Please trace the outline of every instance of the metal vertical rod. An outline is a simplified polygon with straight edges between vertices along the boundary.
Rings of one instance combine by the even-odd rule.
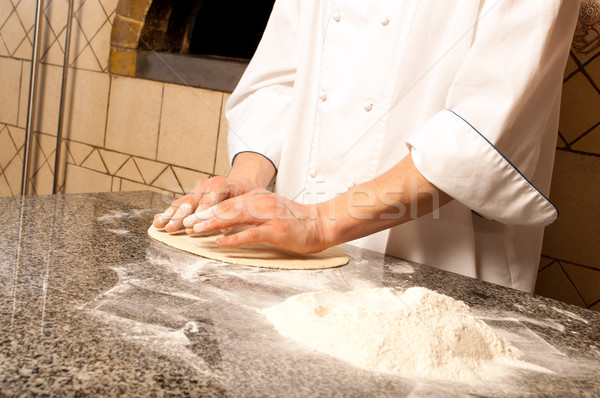
[[[72,18],[73,0],[68,0],[68,16],[66,28],[65,46],[64,53],[63,69],[61,91],[58,120],[57,137],[55,153],[55,160],[54,171],[53,188],[52,193],[55,194],[58,192],[60,160],[63,137],[64,105],[65,106],[67,84],[69,60],[71,35]]]
[[[29,95],[25,132],[24,153],[21,187],[21,194],[22,196],[26,195],[28,186],[27,181],[29,173],[29,162],[31,142],[31,133],[34,110],[37,78],[37,70],[39,46],[40,29],[43,0],[37,0],[36,5],[36,12],[33,36],[33,44],[30,74]]]

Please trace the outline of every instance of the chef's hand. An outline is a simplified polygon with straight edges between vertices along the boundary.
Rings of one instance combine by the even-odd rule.
[[[272,163],[260,154],[249,152],[244,152],[236,155],[228,177],[219,176],[200,180],[190,193],[174,201],[167,210],[162,213],[155,215],[153,225],[157,228],[164,228],[169,232],[175,232],[182,228],[184,218],[190,216],[196,211],[202,211],[226,199],[241,195],[254,189],[266,187],[275,175],[275,169]],[[189,229],[188,233],[193,232]]]
[[[157,228],[164,228],[168,232],[175,232],[182,228],[184,218],[194,213],[194,211],[207,209],[224,200],[241,194],[247,191],[244,183],[233,179],[220,176],[204,179],[199,181],[190,193],[176,200],[162,213],[155,215],[153,225]]]
[[[260,243],[269,243],[298,253],[312,253],[321,251],[331,245],[326,242],[324,234],[324,223],[315,205],[305,205],[295,202],[263,189],[256,189],[242,195],[231,198],[203,211],[195,213],[184,220],[185,228],[192,228],[197,233],[207,233],[242,225],[250,225],[254,226],[240,232],[216,239],[216,245],[223,247],[229,247],[255,244]]]

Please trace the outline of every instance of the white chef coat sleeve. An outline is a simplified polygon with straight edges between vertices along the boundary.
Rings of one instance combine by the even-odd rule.
[[[511,225],[541,226],[549,224],[557,218],[557,209],[529,180],[535,171],[544,134],[557,126],[557,102],[560,97],[563,72],[577,18],[579,2],[572,0],[538,0],[516,1],[494,0],[484,2],[473,31],[471,46],[451,85],[446,102],[446,109],[436,114],[410,136],[407,141],[416,167],[429,182],[484,217]],[[550,131],[555,140],[557,131]]]
[[[265,156],[278,169],[284,133],[282,129],[291,101],[291,94],[295,78],[297,57],[296,33],[297,21],[299,17],[298,0],[276,0],[265,31],[257,49],[245,72],[226,105],[226,116],[229,122],[228,145],[230,164],[238,153],[245,152],[254,152]]]

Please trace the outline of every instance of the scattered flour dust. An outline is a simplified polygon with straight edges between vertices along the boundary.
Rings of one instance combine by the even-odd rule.
[[[268,319],[283,336],[290,338],[315,350],[338,358],[365,369],[414,377],[433,378],[468,382],[478,380],[477,372],[484,365],[496,360],[514,360],[520,355],[519,351],[504,341],[486,324],[475,316],[466,304],[422,287],[414,287],[406,290],[403,294],[391,288],[372,288],[356,290],[344,293],[332,291],[300,294],[270,308],[263,310]]]

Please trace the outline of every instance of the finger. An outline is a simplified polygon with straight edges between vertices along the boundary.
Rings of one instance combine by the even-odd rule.
[[[184,218],[193,212],[193,205],[188,202],[184,202],[177,207],[175,212],[168,223],[166,224],[165,229],[168,232],[174,232],[182,228]]]
[[[215,217],[216,205],[211,207],[202,209],[198,208],[195,213],[188,216],[183,220],[183,225],[187,228],[193,228],[197,224]]]
[[[228,210],[219,210],[223,204],[210,208],[210,213],[208,210],[200,215],[204,220],[193,225],[194,233],[202,234],[212,232],[219,230],[228,230],[235,226],[256,224],[256,221],[248,217],[246,213],[239,211],[236,206],[231,207],[230,204],[227,204]]]
[[[268,242],[268,238],[269,234],[266,228],[262,227],[252,227],[238,233],[218,238],[215,241],[216,245],[222,247],[231,247],[244,246],[248,245],[261,243]]]
[[[166,224],[170,221],[175,212],[176,212],[177,208],[176,206],[171,206],[166,210],[162,213],[160,213],[154,216],[153,226],[157,228],[164,228]]]
[[[187,228],[193,228],[194,225],[207,219],[214,217],[214,213],[213,211],[215,206],[225,200],[228,194],[227,190],[221,187],[220,187],[214,191],[206,192],[199,201],[195,213],[185,218],[183,224]]]

